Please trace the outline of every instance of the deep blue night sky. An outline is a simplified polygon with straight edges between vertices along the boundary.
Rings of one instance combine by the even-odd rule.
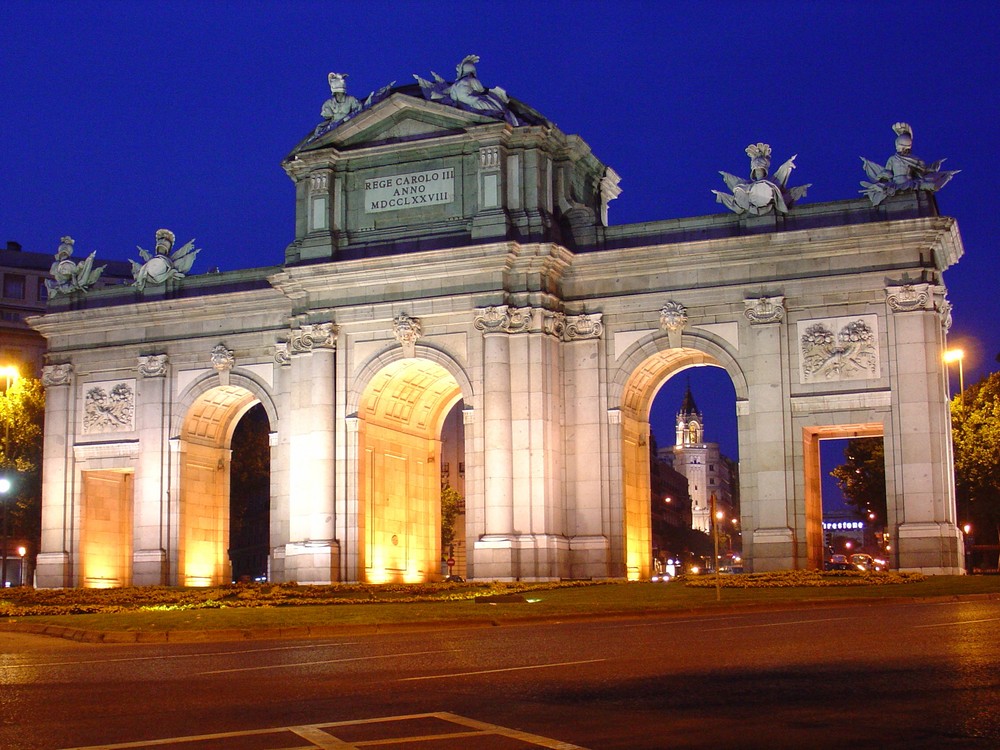
[[[155,230],[164,226],[204,248],[193,271],[279,264],[293,235],[293,188],[278,163],[317,124],[330,70],[349,73],[348,90],[359,98],[391,81],[406,83],[433,70],[450,79],[464,54],[480,54],[479,78],[538,109],[567,133],[579,134],[622,178],[623,195],[610,206],[612,224],[718,213],[711,190],[724,187],[718,171],[747,172],[746,144],[763,140],[773,146],[775,165],[798,153],[791,185],[812,183],[805,203],[856,197],[863,177],[860,155],[882,163],[893,151],[892,123],[903,119],[915,128],[914,154],[962,171],[938,196],[941,211],[958,219],[967,253],[945,278],[955,310],[950,344],[964,346],[966,383],[1000,367],[1000,315],[997,189],[1000,3],[740,2],[463,2],[207,2],[63,2],[24,0],[0,6],[0,100],[3,104],[0,195],[0,242],[15,240],[31,251],[54,253],[61,235],[73,235],[79,256],[95,250],[104,258],[137,258],[136,245],[151,247]],[[692,371],[692,383],[714,439],[736,454],[731,402],[703,391]],[[677,378],[663,391],[684,390]],[[663,408],[671,419],[680,399]]]

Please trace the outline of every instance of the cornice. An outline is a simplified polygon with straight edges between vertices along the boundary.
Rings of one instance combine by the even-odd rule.
[[[83,314],[78,310],[51,312],[29,318],[27,323],[46,338],[62,335],[79,335],[82,331],[90,333],[104,331],[136,330],[140,332],[152,326],[189,326],[193,319],[208,320],[237,320],[248,315],[272,314],[287,317],[289,307],[287,297],[265,288],[189,298],[177,298],[89,308]]]
[[[963,253],[955,219],[948,217],[925,217],[913,219],[833,226],[729,237],[643,245],[620,249],[600,250],[576,255],[566,277],[568,282],[579,283],[612,275],[616,276],[649,275],[651,266],[675,273],[723,263],[730,268],[739,265],[780,268],[812,261],[828,262],[830,258],[840,256],[872,257],[887,252],[899,255],[903,266],[912,265],[923,256],[934,256],[938,270],[943,270],[958,260]],[[779,272],[781,276],[795,277],[801,274]]]

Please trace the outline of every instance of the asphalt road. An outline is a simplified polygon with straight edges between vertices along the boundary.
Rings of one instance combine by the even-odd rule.
[[[1000,747],[1000,601],[985,601],[807,607],[795,610],[450,629],[307,641],[263,641],[161,645],[94,645],[0,632],[0,749],[48,750],[130,743],[130,747],[184,750],[369,747],[432,750],[562,747],[642,749],[693,748],[926,748]],[[410,717],[362,724],[361,719]]]

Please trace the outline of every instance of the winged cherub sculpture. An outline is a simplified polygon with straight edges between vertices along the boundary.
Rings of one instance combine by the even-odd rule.
[[[804,196],[811,183],[788,189],[787,182],[794,167],[795,155],[785,162],[769,178],[771,147],[764,143],[750,144],[746,149],[746,154],[751,158],[751,174],[749,179],[744,179],[723,171],[719,171],[732,194],[713,190],[717,201],[735,213],[756,216],[762,215],[775,211],[779,213],[786,214],[795,201]]]
[[[153,254],[140,247],[137,248],[144,262],[140,264],[130,259],[134,280],[133,286],[142,291],[146,284],[163,284],[170,279],[183,278],[189,271],[199,250],[194,248],[194,240],[190,241],[178,250],[173,251],[175,236],[170,230],[161,229],[156,232],[156,244]]]

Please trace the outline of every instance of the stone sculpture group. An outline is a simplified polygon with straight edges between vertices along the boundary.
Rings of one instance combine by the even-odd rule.
[[[712,190],[717,202],[739,215],[754,217],[775,213],[786,214],[800,198],[804,197],[811,184],[788,188],[788,180],[795,165],[795,154],[770,175],[771,146],[763,142],[749,145],[745,150],[751,161],[749,178],[745,179],[724,171],[719,171],[730,192]],[[867,180],[861,181],[862,192],[875,207],[894,195],[918,191],[935,192],[945,186],[958,171],[941,171],[942,160],[927,164],[912,154],[913,131],[909,123],[897,122],[894,126],[896,151],[883,166],[861,156]],[[516,112],[507,93],[500,87],[486,88],[478,78],[476,65],[481,59],[475,54],[465,56],[456,67],[456,79],[450,82],[432,71],[433,81],[414,75],[424,99],[504,121],[515,127],[533,123],[535,113],[520,102]],[[138,247],[143,263],[131,261],[135,287],[141,292],[148,284],[161,285],[172,279],[183,278],[189,271],[198,252],[192,241],[173,252],[174,234],[165,228],[156,232],[156,249],[152,254]],[[369,94],[363,103],[346,92],[346,73],[330,72],[328,78],[331,95],[320,108],[322,120],[308,140],[314,141],[386,98],[392,93],[395,81]],[[94,252],[79,264],[68,259],[73,250],[73,238],[64,237],[50,269],[53,279],[45,281],[50,297],[88,291],[98,279],[104,267],[93,269]]]

